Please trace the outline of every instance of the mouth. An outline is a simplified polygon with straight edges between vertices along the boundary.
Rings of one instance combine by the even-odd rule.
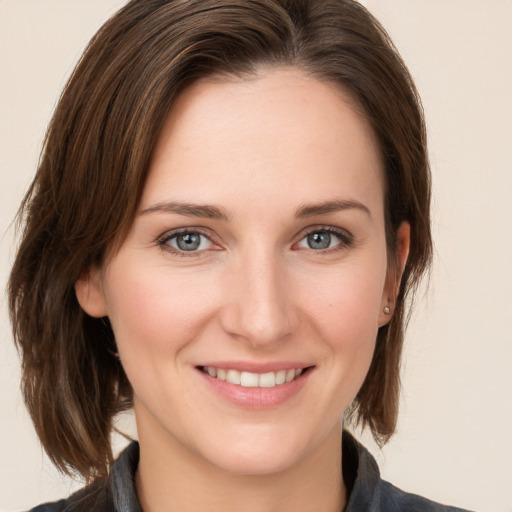
[[[218,368],[211,366],[201,366],[197,368],[211,377],[228,383],[247,388],[271,388],[280,386],[294,381],[309,370],[313,367],[284,369],[277,371],[271,371],[263,373],[258,373],[233,369]]]
[[[244,409],[263,410],[279,406],[293,400],[305,386],[316,366],[308,366],[295,362],[264,363],[260,364],[244,361],[230,362],[226,361],[196,366],[198,373],[208,388],[214,391],[215,396],[219,396],[224,400]]]

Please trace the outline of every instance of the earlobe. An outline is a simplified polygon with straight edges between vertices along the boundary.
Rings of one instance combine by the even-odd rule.
[[[98,318],[103,317],[108,315],[106,302],[101,281],[101,269],[95,266],[86,270],[75,283],[75,291],[77,299],[82,309],[90,316]]]
[[[382,310],[379,320],[379,328],[389,322],[393,313],[394,306],[399,292],[402,277],[408,258],[410,246],[410,223],[404,220],[400,225],[397,231],[396,248],[396,258],[394,264],[389,266],[387,280],[383,295]]]

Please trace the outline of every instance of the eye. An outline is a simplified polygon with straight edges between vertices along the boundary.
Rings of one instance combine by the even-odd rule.
[[[159,245],[178,253],[187,253],[204,251],[210,249],[213,245],[212,241],[205,235],[196,231],[183,231],[165,235],[158,243]]]
[[[310,232],[299,241],[298,247],[302,248],[311,249],[317,251],[324,251],[330,249],[347,247],[351,245],[352,240],[346,233],[330,228],[323,228]]]

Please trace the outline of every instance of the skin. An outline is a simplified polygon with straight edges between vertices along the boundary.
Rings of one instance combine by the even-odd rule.
[[[410,228],[404,223],[398,231],[398,270],[388,262],[384,226],[384,195],[382,163],[372,134],[343,92],[294,68],[266,69],[249,79],[199,81],[184,92],[175,103],[157,142],[138,214],[122,247],[100,268],[91,268],[76,284],[77,296],[84,310],[94,317],[108,316],[113,326],[123,367],[134,389],[134,405],[141,450],[136,485],[144,511],[338,511],[347,501],[341,473],[341,418],[362,385],[369,368],[379,327],[390,320],[382,308],[392,305],[400,274],[407,256]],[[209,387],[197,365],[223,360],[261,363],[286,361],[303,362],[312,367],[300,391],[279,405],[253,409],[234,404]],[[176,254],[176,229],[203,233],[198,250]],[[226,217],[197,216],[192,210],[170,211],[169,202],[216,206]],[[328,249],[312,248],[307,235],[332,230]],[[304,206],[330,204],[330,209],[304,210]]]

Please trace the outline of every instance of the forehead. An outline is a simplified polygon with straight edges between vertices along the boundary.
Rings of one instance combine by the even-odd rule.
[[[197,82],[183,92],[173,105],[155,147],[141,207],[170,198],[188,200],[191,193],[194,200],[208,203],[238,199],[248,201],[260,194],[279,200],[280,192],[291,193],[297,203],[323,200],[330,190],[334,194],[354,193],[382,200],[382,163],[372,131],[358,112],[350,96],[334,85],[320,81],[300,70],[292,68],[264,69],[256,75],[244,78],[218,78]]]

